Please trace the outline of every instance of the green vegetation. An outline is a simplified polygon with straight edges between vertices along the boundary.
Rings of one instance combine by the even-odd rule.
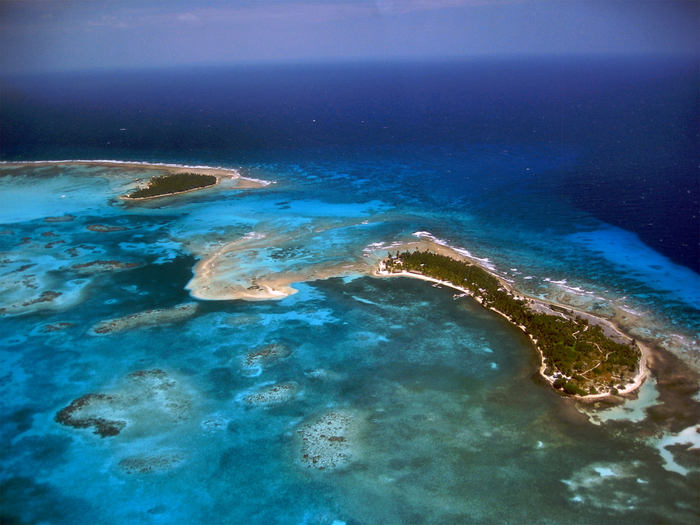
[[[153,177],[149,182],[147,187],[136,191],[126,196],[133,199],[140,198],[153,197],[178,193],[211,186],[216,184],[217,178],[212,175],[205,175],[186,172]]]
[[[478,266],[426,251],[406,251],[389,257],[382,262],[389,273],[408,271],[451,283],[456,286],[466,289],[486,307],[496,310],[521,327],[532,337],[543,357],[546,377],[554,378],[553,387],[567,394],[583,396],[606,392],[615,393],[634,377],[639,366],[641,353],[635,342],[620,343],[608,338],[598,324],[593,324],[560,307],[554,307],[555,314],[538,313],[531,308],[529,301],[515,297],[497,278]]]

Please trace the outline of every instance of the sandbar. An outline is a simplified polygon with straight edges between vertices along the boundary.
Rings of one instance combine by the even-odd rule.
[[[206,256],[196,264],[193,270],[193,277],[186,286],[192,297],[205,300],[242,300],[253,301],[280,300],[298,292],[291,285],[296,282],[307,282],[356,273],[369,275],[372,267],[363,261],[351,263],[321,264],[275,272],[261,267],[248,265],[249,269],[245,270],[246,264],[237,264],[237,258],[247,259],[249,255],[254,258],[256,253],[275,245],[277,240],[274,236],[267,236],[260,234],[248,234],[240,239],[218,246],[214,252]]]

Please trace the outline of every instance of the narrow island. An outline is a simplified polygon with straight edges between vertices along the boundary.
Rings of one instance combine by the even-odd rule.
[[[445,255],[417,251],[391,254],[380,262],[378,275],[397,275],[418,276],[443,283],[475,298],[481,305],[502,315],[525,332],[533,342],[541,357],[540,375],[560,393],[574,397],[592,399],[631,392],[641,384],[646,373],[640,348],[635,341],[626,337],[602,319],[546,302],[520,296],[505,283],[479,266],[467,261],[459,261]]]
[[[77,165],[101,168],[116,168],[125,172],[141,173],[145,171],[150,172],[157,171],[164,174],[150,178],[146,187],[138,189],[127,195],[122,195],[118,198],[125,200],[143,200],[184,193],[218,185],[225,189],[233,189],[238,190],[262,188],[274,183],[270,181],[244,177],[235,169],[204,166],[191,166],[180,164],[150,163],[135,161],[100,160],[46,160],[42,161],[0,161],[0,167],[14,168],[33,167],[51,167],[64,168]],[[45,222],[58,222],[57,218],[51,217]],[[72,220],[70,215],[60,222]],[[134,182],[139,183],[138,177]]]
[[[213,186],[218,183],[218,178],[213,175],[184,172],[157,176],[150,179],[147,186],[125,196],[128,199],[141,199],[157,197],[182,193]]]

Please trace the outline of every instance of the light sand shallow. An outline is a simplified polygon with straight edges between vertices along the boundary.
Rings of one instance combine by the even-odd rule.
[[[246,259],[248,255],[254,256],[259,251],[275,246],[280,239],[259,234],[249,234],[239,239],[217,247],[215,251],[198,262],[193,269],[194,276],[186,286],[192,297],[208,300],[234,300],[239,299],[251,301],[272,300],[280,300],[298,292],[292,287],[292,283],[326,279],[336,276],[371,273],[372,266],[363,261],[353,263],[307,266],[298,269],[276,272],[260,267],[252,267],[247,270],[243,269],[244,264],[237,264],[238,258]]]
[[[361,420],[357,415],[348,411],[333,410],[310,422],[301,425],[297,431],[299,442],[298,462],[303,468],[319,470],[333,470],[345,467],[355,459],[358,453],[358,449]]]

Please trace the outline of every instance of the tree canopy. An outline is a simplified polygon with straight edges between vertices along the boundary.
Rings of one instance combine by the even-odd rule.
[[[159,196],[172,194],[211,186],[216,184],[217,178],[212,175],[208,175],[186,172],[153,177],[149,182],[147,187],[138,190],[126,196],[133,199]]]

